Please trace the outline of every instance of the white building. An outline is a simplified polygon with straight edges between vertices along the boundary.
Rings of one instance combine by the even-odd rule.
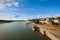
[[[51,24],[53,21],[53,19],[51,18],[47,18],[46,21],[47,24]]]
[[[56,23],[60,24],[60,20],[55,19],[54,22],[55,23]]]
[[[56,17],[54,20],[54,23],[56,23],[60,24],[60,17]]]
[[[41,19],[40,23],[46,23],[46,18],[42,18],[44,19]]]
[[[40,23],[46,23],[46,21],[40,21]]]

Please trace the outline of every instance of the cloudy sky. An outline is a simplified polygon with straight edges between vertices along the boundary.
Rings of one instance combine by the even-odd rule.
[[[35,18],[44,17],[53,16],[51,15],[56,16],[60,16],[60,0],[0,0],[0,19],[12,19],[12,20],[16,19],[20,20],[24,19]]]

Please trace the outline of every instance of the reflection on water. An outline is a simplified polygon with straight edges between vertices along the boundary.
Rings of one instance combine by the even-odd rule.
[[[0,24],[0,40],[51,40],[45,36],[43,36],[38,32],[37,31],[33,32],[31,28],[31,25],[28,25],[23,22],[11,22],[13,23]]]

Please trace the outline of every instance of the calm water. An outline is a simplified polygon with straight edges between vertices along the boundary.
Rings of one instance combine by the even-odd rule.
[[[31,25],[26,24],[23,22],[14,22],[10,23],[0,24],[0,40],[50,40],[48,37],[44,36],[43,36],[38,32],[37,31],[33,32],[31,28]]]

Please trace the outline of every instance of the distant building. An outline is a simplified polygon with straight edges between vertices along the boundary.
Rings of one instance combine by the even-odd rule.
[[[60,24],[60,17],[55,17],[54,22],[55,23],[56,23]]]
[[[60,24],[60,20],[55,19],[54,22],[55,23],[56,23]]]
[[[51,24],[53,21],[53,19],[51,18],[46,18],[46,22],[47,24]]]
[[[46,21],[40,21],[40,23],[46,23]]]
[[[46,18],[42,18],[40,21],[40,23],[46,23]]]
[[[40,21],[40,23],[44,24],[43,23],[49,24],[56,23],[60,24],[60,17],[54,17],[56,18],[51,17],[53,18],[42,18]]]

